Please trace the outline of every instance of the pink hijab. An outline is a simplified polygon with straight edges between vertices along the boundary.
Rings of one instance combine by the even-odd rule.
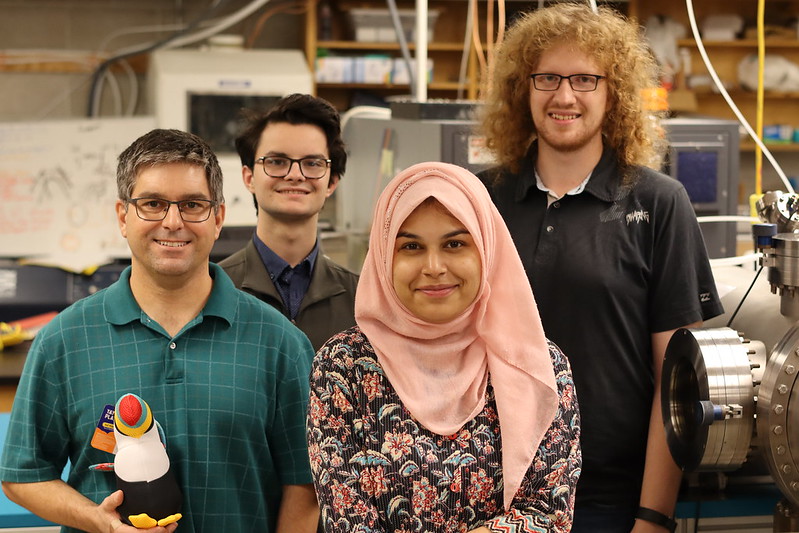
[[[502,436],[502,459],[504,483],[504,506],[508,509],[544,435],[554,419],[558,403],[554,372],[536,304],[520,259],[504,222],[492,202],[485,187],[473,174],[458,166],[441,163],[421,163],[400,172],[383,191],[376,206],[367,254],[356,293],[355,308],[356,322],[371,343],[386,375],[405,406],[419,423],[436,434],[452,435],[484,408],[488,373],[493,383]],[[401,304],[393,287],[393,252],[396,236],[403,222],[418,205],[430,196],[434,197],[465,225],[480,251],[482,270],[481,286],[474,302],[459,316],[447,323],[432,324],[414,316]]]

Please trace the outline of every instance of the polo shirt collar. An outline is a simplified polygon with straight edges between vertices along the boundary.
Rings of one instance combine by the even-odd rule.
[[[104,300],[104,312],[108,322],[115,325],[123,325],[142,319],[142,310],[136,301],[130,288],[131,267],[129,265],[120,275],[118,281],[109,286],[106,290]],[[209,272],[213,280],[212,290],[208,300],[201,313],[204,316],[215,316],[226,321],[229,325],[233,323],[236,310],[236,290],[231,280],[218,265],[209,262]]]
[[[230,325],[234,324],[235,315],[238,309],[237,298],[239,293],[232,281],[222,268],[216,264],[209,262],[209,272],[213,281],[212,290],[208,300],[202,312],[203,316],[214,316],[224,320]]]
[[[608,202],[612,202],[618,199],[621,193],[621,177],[618,171],[615,151],[604,144],[603,152],[599,162],[593,170],[588,181],[585,185],[584,191],[591,194],[601,200]],[[535,140],[531,145],[521,164],[515,198],[517,202],[523,201],[533,191],[538,189],[535,173],[535,169],[537,158],[538,146]]]
[[[130,281],[131,267],[129,266],[122,271],[118,280],[106,289],[103,303],[105,316],[108,322],[115,325],[123,325],[135,321],[140,320],[142,311],[132,294],[130,287]]]
[[[577,186],[571,190],[566,192],[563,196],[570,195],[576,195],[582,193],[585,189],[585,188],[591,177],[591,173]],[[547,193],[552,198],[558,199],[550,189],[546,187],[536,170],[534,171],[536,182],[537,188],[542,191]]]

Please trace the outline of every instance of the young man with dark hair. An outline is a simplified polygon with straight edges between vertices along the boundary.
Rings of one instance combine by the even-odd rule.
[[[246,130],[235,141],[242,164],[243,183],[253,195],[257,211],[257,226],[251,243],[219,263],[238,287],[277,308],[308,335],[316,351],[333,335],[354,325],[354,303],[357,275],[332,261],[321,251],[318,236],[319,214],[325,202],[334,192],[345,170],[347,157],[342,138],[339,113],[327,101],[304,94],[292,94],[282,99],[265,113],[249,113]]]

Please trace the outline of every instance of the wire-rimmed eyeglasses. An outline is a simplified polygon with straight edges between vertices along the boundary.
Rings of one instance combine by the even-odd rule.
[[[606,76],[587,74],[574,74],[567,76],[551,73],[532,73],[530,77],[536,90],[543,91],[557,91],[563,79],[567,79],[572,90],[578,92],[591,92],[596,90],[599,80],[607,78]]]
[[[320,179],[324,177],[332,160],[323,158],[311,157],[306,157],[297,159],[281,156],[262,156],[255,161],[261,163],[266,174],[271,177],[276,178],[284,178],[289,174],[293,164],[297,163],[300,169],[301,174],[307,179]]]
[[[212,208],[216,206],[216,203],[210,200],[202,199],[193,199],[177,201],[171,201],[159,198],[137,197],[129,200],[134,206],[138,217],[143,220],[148,221],[160,221],[165,219],[171,206],[176,205],[182,220],[189,223],[198,223],[203,222],[209,219]]]

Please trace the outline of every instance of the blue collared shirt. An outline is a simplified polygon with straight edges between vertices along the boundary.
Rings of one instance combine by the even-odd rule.
[[[297,315],[302,301],[310,285],[313,270],[319,249],[318,240],[310,254],[293,268],[282,258],[273,251],[254,233],[253,241],[264,264],[278,292],[282,299],[289,318],[294,320]]]

